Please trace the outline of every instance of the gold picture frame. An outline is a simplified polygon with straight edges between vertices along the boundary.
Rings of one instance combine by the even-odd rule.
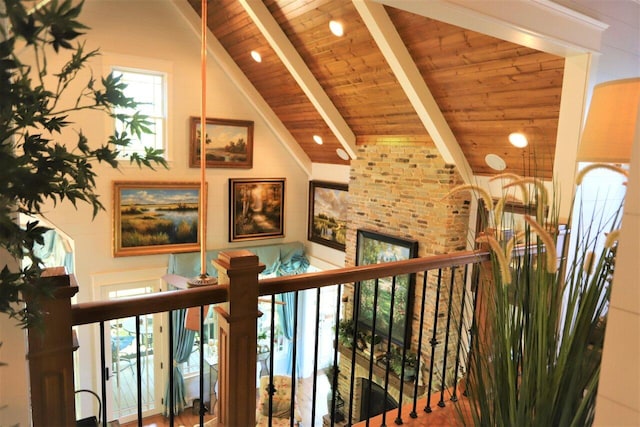
[[[200,201],[200,182],[113,181],[113,257],[198,251],[200,247],[200,223],[203,211]],[[204,200],[206,199],[206,188]]]
[[[254,122],[242,120],[207,118],[206,123],[205,141],[206,163],[206,168],[239,168],[250,169],[253,165],[253,136]],[[201,160],[200,151],[201,117],[190,117],[190,125],[189,166],[193,168],[199,168]]]

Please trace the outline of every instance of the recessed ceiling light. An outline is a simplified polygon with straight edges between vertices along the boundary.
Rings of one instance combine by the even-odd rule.
[[[517,132],[516,132],[509,134],[509,140],[512,145],[518,148],[523,148],[527,146],[528,145],[528,141],[525,135],[521,133]]]
[[[488,154],[485,158],[485,162],[486,162],[488,166],[495,170],[500,171],[504,170],[506,168],[506,164],[504,160],[499,156],[495,154]]]
[[[331,20],[329,24],[330,30],[334,35],[339,37],[343,35],[344,34],[344,30],[343,26],[340,22],[333,20]]]
[[[313,141],[322,146],[323,142],[322,138],[318,135],[313,135]]]
[[[351,159],[350,158],[347,152],[343,149],[341,148],[336,149],[336,151],[339,158],[346,161],[347,160]]]
[[[256,62],[260,63],[262,60],[260,53],[259,53],[256,51],[251,51],[251,56]]]

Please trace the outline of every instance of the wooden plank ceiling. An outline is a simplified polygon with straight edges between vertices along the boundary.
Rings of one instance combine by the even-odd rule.
[[[485,155],[496,154],[505,160],[508,172],[550,179],[552,175],[565,59],[397,9],[385,6],[384,10],[424,80],[475,175],[496,174],[485,162]],[[431,144],[432,140],[422,121],[353,3],[345,0],[264,0],[264,5],[279,28],[301,59],[355,137],[355,144],[407,142],[414,144]],[[208,25],[211,31],[314,163],[349,164],[335,153],[347,143],[327,113],[290,72],[291,65],[280,59],[261,28],[239,0],[209,0]],[[507,136],[514,131],[526,133],[530,145],[523,149],[512,147]],[[340,20],[346,29],[342,37],[333,36],[329,29],[330,19]],[[262,55],[262,63],[255,62],[249,55],[253,49]],[[318,145],[313,141],[313,135],[321,135],[324,144]],[[189,0],[196,11],[200,11],[200,0]]]

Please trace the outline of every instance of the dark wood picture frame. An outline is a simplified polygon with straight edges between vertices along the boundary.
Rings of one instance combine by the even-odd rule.
[[[253,144],[254,122],[241,120],[210,118],[206,118],[206,168],[239,168],[250,169],[253,165]],[[201,117],[190,117],[189,167],[200,168],[200,151]]]
[[[229,232],[229,242],[284,237],[284,213],[285,191],[285,177],[275,179],[229,179],[229,205],[230,209]]]
[[[309,188],[308,233],[308,240],[317,243],[345,252],[347,217],[348,199],[348,185],[346,184],[322,181],[309,181]]]
[[[375,329],[373,323],[373,299],[376,280],[371,280],[356,282],[356,296],[358,325],[358,329],[373,331],[384,340],[389,339],[400,346],[409,345],[411,337],[411,326],[415,281],[415,273],[396,276],[391,334],[389,334],[390,317],[392,313],[390,304],[391,290],[393,282],[391,277],[378,279],[378,293]],[[367,265],[414,258],[418,256],[418,242],[368,230],[359,229],[357,232],[356,265]]]
[[[113,256],[117,257],[198,251],[200,246],[200,224],[203,210],[200,204],[200,182],[113,181]]]

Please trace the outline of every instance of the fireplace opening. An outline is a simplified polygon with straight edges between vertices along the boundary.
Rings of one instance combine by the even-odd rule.
[[[398,406],[397,402],[392,396],[385,392],[384,388],[374,382],[370,382],[367,378],[360,378],[360,413],[359,422],[380,414],[386,411],[396,409]]]

